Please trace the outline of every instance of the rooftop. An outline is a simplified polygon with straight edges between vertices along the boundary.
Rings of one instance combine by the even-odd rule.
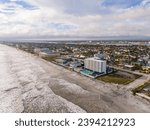
[[[101,62],[105,62],[107,60],[103,60],[93,57],[89,58],[84,59],[86,60],[91,60]]]

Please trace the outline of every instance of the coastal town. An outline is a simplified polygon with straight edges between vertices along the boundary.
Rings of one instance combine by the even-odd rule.
[[[148,78],[150,73],[150,41],[64,41],[52,42],[42,41],[37,43],[35,42],[20,42],[4,43],[17,48],[29,52],[46,60],[55,64],[63,67],[71,71],[73,71],[84,76],[105,82],[112,83],[120,85],[127,85],[132,84],[132,82],[146,75]],[[145,81],[141,81],[143,82],[135,85],[137,86],[132,87],[131,91],[135,94],[144,96],[144,98],[149,99],[150,95],[150,83],[149,78]]]

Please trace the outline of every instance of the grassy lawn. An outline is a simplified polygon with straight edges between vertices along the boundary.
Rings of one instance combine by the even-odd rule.
[[[144,88],[148,86],[150,86],[150,81],[149,81],[145,83],[140,87]]]
[[[56,57],[57,56],[46,56],[48,57],[43,57],[43,59],[44,59],[51,62],[54,61],[55,61]]]
[[[140,86],[132,90],[133,94],[135,95],[137,93],[142,92],[145,87],[150,86],[150,81],[147,82]],[[149,93],[149,95],[150,95],[150,94]]]
[[[115,73],[111,74],[108,75],[102,76],[98,78],[97,79],[102,81],[111,83],[120,84],[126,85],[132,82],[137,78],[139,78],[139,76],[133,76],[136,78],[133,78],[122,75]]]

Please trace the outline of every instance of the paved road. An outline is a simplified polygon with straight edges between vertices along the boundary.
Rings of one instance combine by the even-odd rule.
[[[0,45],[0,112],[150,112],[150,103],[147,101],[139,97],[133,96],[130,91],[123,87],[112,84],[105,83],[91,79],[65,69],[61,67],[48,62],[41,59],[37,57],[17,49],[9,47],[4,45]]]

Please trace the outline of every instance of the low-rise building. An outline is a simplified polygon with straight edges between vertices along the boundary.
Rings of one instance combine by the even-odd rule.
[[[150,74],[150,66],[143,66],[141,72],[148,74]]]
[[[134,66],[132,65],[130,65],[126,64],[125,66],[124,64],[124,69],[127,69],[133,71],[134,70]]]
[[[83,65],[79,62],[72,62],[70,65],[71,68],[75,68],[80,67]]]
[[[55,59],[56,62],[60,64],[66,64],[67,62],[67,60],[63,59]]]

